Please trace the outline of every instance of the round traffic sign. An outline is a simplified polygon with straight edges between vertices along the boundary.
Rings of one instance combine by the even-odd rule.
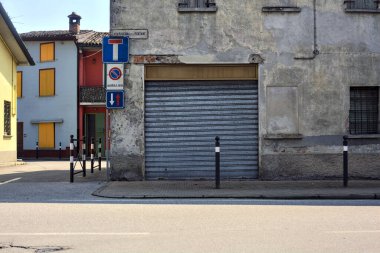
[[[114,68],[111,68],[108,74],[111,79],[114,80],[119,80],[121,78],[122,74],[122,73],[121,69],[117,67],[112,67]]]

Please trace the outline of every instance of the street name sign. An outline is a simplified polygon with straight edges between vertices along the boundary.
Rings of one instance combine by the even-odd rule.
[[[114,36],[127,36],[131,39],[148,39],[148,30],[146,29],[114,29],[111,31],[111,35]]]
[[[103,38],[103,63],[127,63],[129,60],[129,38],[127,37],[111,37],[107,36]]]
[[[123,90],[124,86],[124,64],[120,63],[118,64],[106,64],[106,89],[109,90]]]
[[[123,109],[124,107],[124,91],[107,91],[106,94],[106,108],[109,109]]]

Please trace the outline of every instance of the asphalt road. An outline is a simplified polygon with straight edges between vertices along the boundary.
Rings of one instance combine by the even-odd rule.
[[[219,202],[178,200],[174,201],[156,200],[152,203],[145,201],[113,201],[111,202],[97,202],[82,204],[74,203],[0,203],[0,252],[166,252],[290,252],[294,253],[323,252],[355,252],[376,253],[380,252],[380,201],[346,201],[333,203],[296,201],[240,201],[223,200]]]
[[[145,252],[223,252],[279,252],[304,253],[313,252],[376,253],[380,252],[380,200],[258,200],[208,199],[168,200],[163,199],[145,200],[107,199],[94,197],[90,194],[104,183],[103,178],[89,177],[73,184],[67,183],[64,172],[62,178],[57,177],[56,171],[52,171],[53,178],[37,177],[32,180],[28,175],[36,175],[25,168],[14,168],[0,171],[0,252]],[[48,172],[49,166],[42,165]]]

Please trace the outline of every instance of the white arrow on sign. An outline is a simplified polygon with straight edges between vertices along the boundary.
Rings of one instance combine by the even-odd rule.
[[[113,105],[115,101],[114,100],[113,95],[115,94],[111,93],[111,97],[110,101],[111,107]]]

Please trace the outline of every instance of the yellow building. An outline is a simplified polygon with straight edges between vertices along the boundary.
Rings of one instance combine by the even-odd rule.
[[[22,90],[17,88],[17,80],[19,76],[19,80],[21,84],[21,76],[17,75],[16,67],[19,65],[34,65],[34,61],[28,52],[24,44],[3,7],[0,2],[0,132],[0,164],[16,163],[17,159],[17,92]]]

